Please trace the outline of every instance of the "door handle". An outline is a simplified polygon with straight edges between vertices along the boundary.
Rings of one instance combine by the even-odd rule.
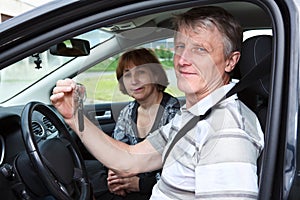
[[[96,112],[95,119],[95,120],[99,121],[100,120],[108,120],[112,119],[112,115],[110,110],[106,110],[108,111],[104,111],[104,113],[102,112]]]

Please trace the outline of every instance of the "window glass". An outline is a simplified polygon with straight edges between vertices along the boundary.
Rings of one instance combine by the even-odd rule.
[[[272,29],[261,29],[257,30],[249,30],[244,32],[243,35],[243,41],[244,41],[249,38],[257,35],[272,35]]]
[[[114,102],[120,102],[131,101],[132,98],[120,92],[118,83],[115,72],[120,54],[109,58],[97,64],[85,72],[80,74],[75,78],[77,82],[79,82],[85,85],[87,93],[87,98],[86,103],[88,104],[105,102],[109,103]],[[173,66],[173,38],[161,40],[142,45],[141,47],[149,48],[153,50],[159,59],[167,73],[169,84],[165,91],[173,95],[173,96],[180,97],[185,95],[177,88],[175,73]]]
[[[49,50],[40,53],[34,54],[19,61],[1,70],[0,71],[0,103],[5,101],[34,84],[44,77],[51,73],[57,69],[63,66],[71,60],[76,59],[76,57],[71,57],[57,56],[50,54]],[[83,39],[89,41],[91,48],[92,48],[113,37],[113,35],[109,33],[103,31],[99,29],[95,29],[95,30],[85,33],[74,38]]]

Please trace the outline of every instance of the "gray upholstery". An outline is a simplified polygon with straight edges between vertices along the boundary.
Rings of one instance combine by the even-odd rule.
[[[269,54],[272,52],[272,36],[266,35],[262,35],[260,36],[256,36],[248,39],[243,43],[242,48],[242,55],[239,64],[241,76],[245,75],[247,73],[257,64],[264,58]],[[266,76],[261,79],[255,84],[252,86],[250,86],[250,89],[259,94],[265,97],[269,97],[269,84],[270,74],[267,75],[269,76]],[[271,63],[268,63],[270,64],[266,66],[269,70],[270,72],[271,67]]]
[[[270,83],[271,61],[269,61],[264,65],[260,67],[265,67],[268,72],[268,74],[259,79],[254,83],[252,84],[246,89],[238,94],[239,98],[251,109],[256,113],[261,123],[263,130],[265,129],[268,99],[270,91]],[[241,54],[241,58],[239,62],[237,67],[239,71],[241,77],[245,76],[252,68],[260,62],[266,57],[272,53],[272,36],[266,35],[261,35],[250,38],[243,42]]]

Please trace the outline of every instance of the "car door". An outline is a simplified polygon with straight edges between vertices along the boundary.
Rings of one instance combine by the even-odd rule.
[[[266,142],[263,160],[259,199],[287,199],[289,194],[292,199],[299,199],[299,171],[295,162],[299,160],[299,146],[297,142],[299,131],[299,59],[299,0],[270,0],[262,1],[254,0],[242,2],[236,1],[221,1],[217,0],[205,1],[200,0],[188,1],[167,0],[163,1],[139,1],[135,0],[105,1],[80,1],[71,0],[55,2],[45,9],[41,9],[21,17],[25,20],[19,18],[1,26],[0,65],[1,69],[10,65],[30,55],[47,50],[50,46],[69,38],[90,30],[106,26],[139,16],[169,11],[173,9],[187,9],[191,7],[212,4],[222,5],[228,9],[238,11],[240,4],[247,3],[257,6],[270,18],[270,23],[266,26],[274,29],[274,48],[272,60],[271,88],[266,127]],[[138,42],[138,33],[126,47],[121,45],[109,54],[104,51],[97,52],[102,58],[91,60],[82,60],[85,65],[75,69],[75,65],[71,66],[65,71],[59,69],[37,81],[37,86],[31,85],[2,102],[2,106],[7,107],[35,100],[43,101],[50,104],[49,95],[58,78],[72,78],[90,88],[83,80],[76,76],[91,67],[122,52],[127,48],[134,46],[133,42]],[[112,134],[119,111],[132,99],[118,101],[112,97],[108,100],[101,100],[95,95],[88,95],[93,101],[85,101],[85,114],[95,123],[108,134]],[[234,13],[249,27],[256,26],[258,22],[264,23],[265,15],[258,17],[249,7],[241,12]],[[104,92],[113,94],[118,91],[117,83],[110,92]],[[91,91],[98,91],[98,88],[92,87]],[[291,170],[287,171],[285,166],[289,166]],[[293,146],[292,151],[286,149]],[[103,78],[102,73],[97,76]],[[42,95],[41,88],[45,91]],[[289,193],[291,188],[294,193]]]

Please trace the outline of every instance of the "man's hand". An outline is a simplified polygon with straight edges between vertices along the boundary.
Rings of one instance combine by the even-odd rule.
[[[61,80],[57,81],[56,87],[53,89],[53,93],[50,98],[51,102],[54,106],[60,113],[63,116],[67,123],[70,122],[70,124],[73,120],[74,112],[76,108],[76,105],[74,105],[74,96],[73,94],[76,87],[76,83],[71,79],[64,79],[66,80]]]

